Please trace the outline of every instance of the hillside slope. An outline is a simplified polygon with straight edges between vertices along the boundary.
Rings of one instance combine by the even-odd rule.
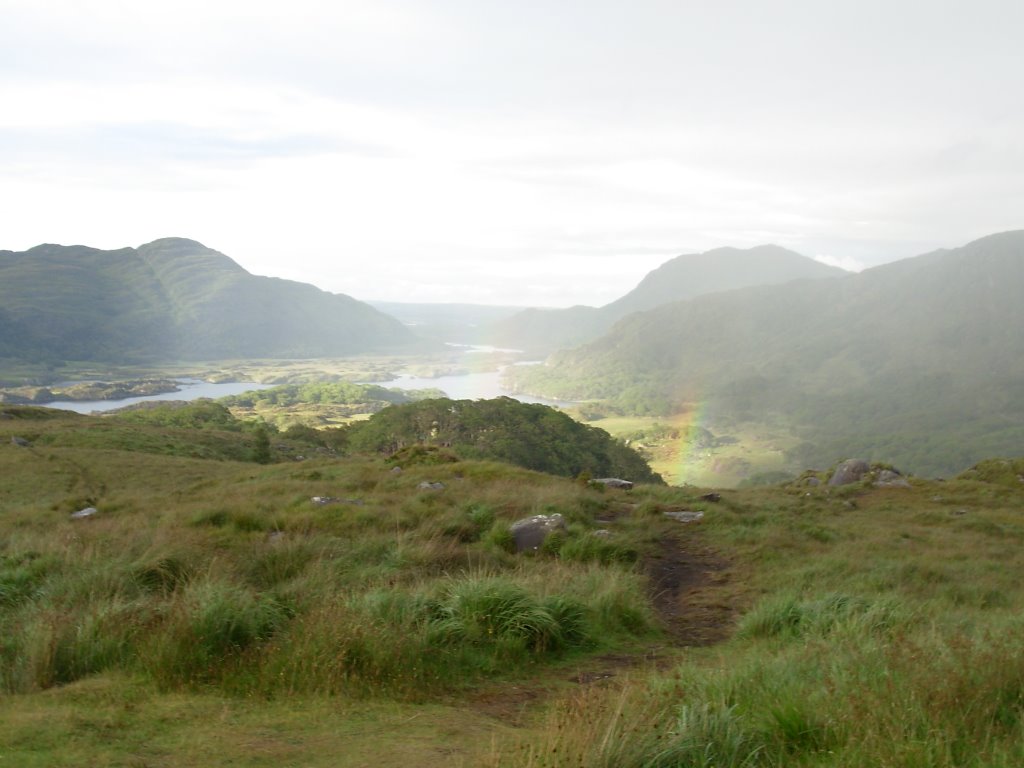
[[[408,343],[415,337],[401,323],[348,296],[328,293],[307,284],[251,275],[228,257],[189,239],[166,238],[135,248],[106,251],[80,246],[41,245],[24,252],[0,251],[0,327],[3,331],[0,356],[38,360],[88,360],[115,362],[167,359],[189,360],[234,357],[286,357],[346,354]]]
[[[631,411],[668,412],[686,403],[707,402],[734,416],[757,418],[773,410],[802,425],[809,439],[801,459],[827,462],[855,451],[883,454],[921,472],[950,472],[993,454],[1024,450],[1024,313],[1018,293],[1024,282],[1024,231],[989,236],[958,249],[940,251],[830,281],[755,288],[700,297],[628,317],[603,338],[580,349],[557,354],[546,367],[522,372],[521,387],[550,396],[611,398]]]
[[[495,325],[493,337],[499,345],[526,349],[535,353],[545,353],[594,340],[609,330],[616,322],[634,312],[649,310],[668,303],[707,294],[752,286],[781,284],[796,280],[836,277],[846,274],[843,270],[825,265],[778,246],[764,245],[748,249],[720,248],[702,253],[681,255],[665,263],[645,276],[637,286],[619,299],[599,308],[577,306],[566,309],[531,309],[525,310]]]

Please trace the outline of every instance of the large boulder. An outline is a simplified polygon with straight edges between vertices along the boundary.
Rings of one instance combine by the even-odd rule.
[[[517,552],[536,551],[541,547],[547,536],[556,531],[563,531],[567,528],[562,514],[555,513],[550,515],[537,515],[516,521],[509,527]]]
[[[870,465],[866,461],[859,459],[849,459],[840,463],[828,481],[828,486],[840,486],[859,482],[870,470]]]

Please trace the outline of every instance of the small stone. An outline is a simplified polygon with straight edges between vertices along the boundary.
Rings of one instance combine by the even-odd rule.
[[[721,495],[716,492],[710,492],[700,496],[700,499],[709,502],[716,503],[721,500]]]
[[[394,466],[390,471],[391,474],[397,475],[402,473],[402,467],[398,466]]]
[[[71,519],[81,519],[91,517],[97,513],[97,509],[93,507],[88,507],[72,513],[70,514]]]
[[[445,489],[445,485],[440,482],[434,482],[424,481],[419,483],[417,487],[420,490],[436,490],[440,491]]]
[[[27,440],[21,437],[15,436],[11,436],[11,444],[21,447],[30,447],[31,443]]]
[[[674,520],[685,523],[700,521],[704,515],[704,511],[667,511],[662,514],[667,517]]]
[[[610,530],[604,529],[599,529],[592,532],[592,536],[600,538],[609,538],[612,534]]]
[[[606,487],[615,488],[625,490],[631,490],[633,487],[633,482],[617,478],[600,478],[592,480],[593,483],[604,485]]]

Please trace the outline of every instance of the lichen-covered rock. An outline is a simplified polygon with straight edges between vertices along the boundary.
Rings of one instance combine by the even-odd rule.
[[[515,546],[517,552],[536,551],[540,548],[547,536],[556,531],[564,531],[566,526],[563,516],[557,513],[549,515],[537,515],[514,522],[509,529],[512,535]]]

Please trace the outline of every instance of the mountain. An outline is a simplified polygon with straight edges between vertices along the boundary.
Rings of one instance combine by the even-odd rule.
[[[489,328],[494,324],[522,311],[523,307],[453,303],[413,303],[370,300],[366,303],[397,319],[407,326],[414,329],[417,335],[438,341],[459,344],[469,344],[488,345],[491,341]]]
[[[672,259],[646,275],[636,287],[616,301],[598,308],[577,306],[566,309],[528,309],[496,324],[491,337],[502,346],[521,348],[538,354],[575,346],[597,338],[607,331],[619,320],[635,312],[649,310],[668,303],[701,295],[752,286],[779,284],[802,279],[817,279],[841,276],[848,273],[775,245],[764,245],[748,249],[720,248],[702,253],[682,255]]]
[[[604,337],[584,347],[554,355],[547,366],[521,371],[521,389],[564,398],[608,398],[630,411],[665,413],[699,401],[720,413],[755,419],[776,412],[800,428],[806,442],[799,452],[801,460],[827,462],[857,453],[889,461],[902,460],[907,470],[949,474],[989,455],[1024,453],[1024,307],[1019,294],[1024,282],[1024,230],[989,236],[957,249],[943,250],[829,281],[799,282],[702,296],[627,317]]]
[[[24,252],[0,251],[0,355],[22,359],[126,362],[169,359],[190,360],[242,357],[285,357],[341,355],[408,344],[414,340],[413,334],[398,321],[346,295],[328,293],[304,283],[252,275],[228,257],[189,239],[166,238],[135,248],[106,251],[82,246],[41,245]]]

